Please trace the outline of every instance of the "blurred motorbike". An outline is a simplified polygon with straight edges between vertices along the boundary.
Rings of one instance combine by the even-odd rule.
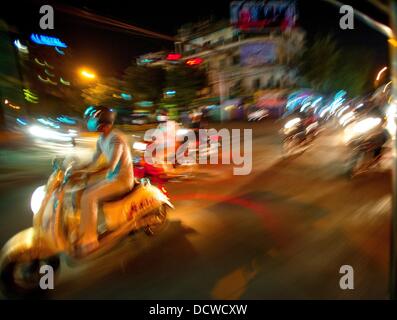
[[[354,123],[353,123],[345,129],[344,134],[345,143],[351,151],[348,160],[346,161],[347,175],[351,178],[369,171],[380,165],[385,153],[390,148],[384,147],[385,143],[389,140],[389,134],[382,124],[382,119],[379,117],[367,117]]]
[[[53,269],[55,274],[59,274],[61,263],[60,255],[64,254],[70,260],[80,261],[86,258],[91,258],[112,247],[131,233],[142,230],[149,235],[155,234],[161,230],[167,219],[167,208],[174,208],[167,196],[159,189],[145,180],[136,183],[133,190],[116,199],[104,203],[101,209],[102,213],[98,218],[99,248],[86,256],[81,257],[77,255],[75,244],[77,240],[80,223],[80,207],[75,197],[86,188],[86,182],[80,180],[80,184],[73,180],[72,176],[73,162],[67,163],[63,158],[53,161],[53,172],[50,176],[46,185],[38,187],[31,196],[31,208],[33,212],[33,226],[16,234],[3,246],[0,257],[0,285],[4,294],[8,296],[28,296],[43,293],[39,286],[41,265],[50,265]]]
[[[283,137],[283,157],[288,157],[297,154],[301,154],[307,150],[307,149],[320,132],[320,126],[318,120],[306,125],[304,119],[299,117],[295,117],[287,121],[284,126],[280,131]]]
[[[209,158],[213,153],[217,153],[220,147],[219,136],[208,136],[205,141],[201,141],[198,133],[198,129],[192,130],[196,137],[195,141],[188,141],[187,136],[187,131],[192,129],[180,129],[176,134],[180,137],[175,145],[175,152],[174,156],[177,157],[183,151],[185,158],[183,162],[177,161],[173,164],[158,158],[154,154],[152,164],[145,160],[145,154],[146,150],[150,144],[155,143],[154,141],[146,141],[139,137],[135,136],[136,140],[132,146],[134,158],[134,172],[136,177],[147,177],[161,185],[166,181],[177,181],[194,178],[198,170],[198,165],[200,157],[204,157]],[[164,153],[160,157],[164,158],[167,153],[166,147],[163,148]],[[186,143],[190,143],[185,148],[181,148],[181,146]]]

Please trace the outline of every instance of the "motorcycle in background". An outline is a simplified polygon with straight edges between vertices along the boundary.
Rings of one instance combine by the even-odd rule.
[[[318,121],[314,121],[308,125],[305,125],[305,120],[299,117],[295,117],[287,121],[283,127],[280,131],[282,136],[283,156],[286,158],[290,156],[304,153],[309,147],[314,140],[320,132],[320,126]]]
[[[344,133],[345,144],[350,150],[350,154],[346,163],[346,172],[349,177],[352,178],[369,171],[379,166],[384,158],[384,156],[390,148],[384,147],[389,139],[389,135],[386,128],[383,127],[383,120],[379,117],[367,117],[351,124],[345,128]]]

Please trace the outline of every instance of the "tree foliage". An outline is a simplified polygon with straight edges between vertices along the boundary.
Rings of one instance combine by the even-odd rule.
[[[337,42],[329,35],[327,36],[318,36],[311,45],[308,46],[302,55],[300,60],[299,67],[303,86],[312,88],[321,92],[330,93],[343,89],[353,96],[364,94],[369,87],[371,82],[371,58],[368,52],[354,48],[347,47],[339,48]]]
[[[125,85],[129,91],[134,96],[134,100],[139,101],[151,101],[158,102],[162,97],[163,92],[165,85],[165,70],[159,67],[150,67],[138,66],[134,64],[125,69],[124,78]]]
[[[88,88],[83,89],[82,94],[84,101],[88,105],[106,105],[110,107],[117,107],[123,105],[127,103],[126,101],[120,98],[121,93],[125,92],[124,84],[123,81],[113,78],[105,78],[92,84]]]
[[[169,70],[168,70],[166,78],[166,90],[172,90],[176,92],[174,96],[169,98],[165,98],[164,102],[167,103],[174,104],[185,107],[198,97],[199,91],[205,88],[208,82],[206,74],[204,70],[197,68],[192,68],[184,66],[177,66]]]
[[[135,102],[142,101],[152,101],[155,103],[163,102],[167,104],[175,104],[179,106],[187,106],[198,96],[198,92],[207,86],[206,72],[198,68],[190,68],[186,66],[174,66],[166,70],[166,69],[151,66],[147,67],[133,64],[126,69],[122,80],[111,78],[100,80],[83,90],[82,96],[86,104],[90,105],[97,104],[105,104],[113,107],[122,106],[127,104],[131,105]],[[126,102],[121,99],[117,98],[122,92],[126,92],[132,95],[133,101]],[[167,90],[172,90],[177,93],[172,97],[165,97],[164,94]]]

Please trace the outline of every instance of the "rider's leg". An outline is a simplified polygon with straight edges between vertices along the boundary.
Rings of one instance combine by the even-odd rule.
[[[132,188],[128,183],[116,180],[107,180],[94,185],[84,192],[81,199],[81,207],[82,211],[81,215],[80,234],[81,235],[80,244],[84,246],[95,246],[98,244],[97,227],[98,206],[102,202],[127,192]]]

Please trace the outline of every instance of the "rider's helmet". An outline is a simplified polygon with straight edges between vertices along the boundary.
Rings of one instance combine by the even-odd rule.
[[[86,110],[84,114],[84,118],[85,118],[87,122],[87,126],[88,130],[93,132],[98,131],[101,126],[108,124],[113,125],[114,121],[115,121],[116,113],[113,109],[103,106],[91,106],[86,109]]]
[[[168,115],[167,111],[161,111],[157,116],[157,121],[160,123],[166,123],[168,120]]]

